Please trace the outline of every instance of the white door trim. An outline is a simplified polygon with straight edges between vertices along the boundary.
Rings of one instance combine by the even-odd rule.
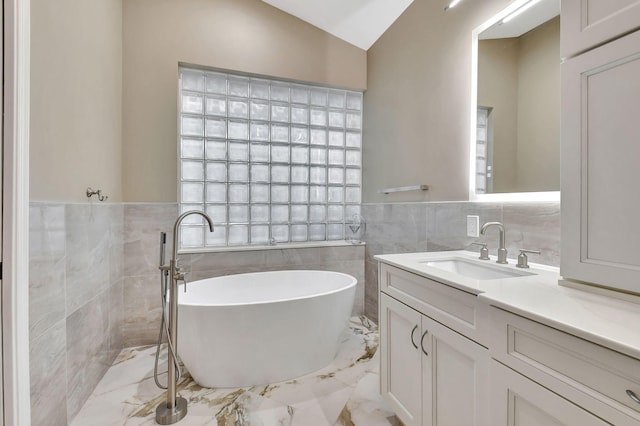
[[[4,47],[5,63],[4,110],[5,114],[3,170],[3,233],[2,326],[2,343],[4,406],[4,425],[30,425],[29,330],[29,185],[29,120],[30,98],[30,0],[3,0],[4,14]]]

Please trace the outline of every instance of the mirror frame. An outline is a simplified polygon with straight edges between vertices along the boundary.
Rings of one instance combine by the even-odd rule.
[[[476,180],[476,137],[477,115],[478,59],[478,42],[479,34],[495,24],[507,16],[527,3],[532,0],[516,0],[511,4],[472,31],[471,44],[471,92],[470,101],[469,166],[469,201],[560,201],[560,191],[530,192],[506,193],[477,194],[475,190]]]

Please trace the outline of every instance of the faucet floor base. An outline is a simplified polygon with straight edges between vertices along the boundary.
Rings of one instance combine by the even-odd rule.
[[[168,425],[173,424],[179,421],[185,417],[187,413],[187,400],[181,397],[176,397],[176,406],[172,409],[168,408],[166,401],[159,404],[156,409],[156,423],[162,425]]]

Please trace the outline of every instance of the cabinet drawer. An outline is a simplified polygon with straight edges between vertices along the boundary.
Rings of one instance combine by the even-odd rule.
[[[482,334],[478,326],[478,305],[477,296],[386,264],[380,263],[379,269],[380,285],[380,291],[416,308],[422,313],[475,341],[482,344]]]
[[[493,357],[531,377],[536,376],[543,385],[553,385],[553,381],[544,384],[545,375],[569,385],[581,392],[597,399],[640,420],[640,404],[632,400],[626,393],[628,389],[640,397],[640,360],[628,356],[572,335],[493,307],[491,314],[493,327],[492,331],[491,350]]]

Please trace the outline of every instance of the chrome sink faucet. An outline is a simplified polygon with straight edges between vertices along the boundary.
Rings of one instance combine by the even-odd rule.
[[[499,222],[487,222],[481,227],[480,234],[484,235],[489,227],[494,226],[498,227],[499,231],[499,239],[498,258],[496,263],[503,264],[507,264],[507,251],[505,247],[505,232],[504,225]]]

